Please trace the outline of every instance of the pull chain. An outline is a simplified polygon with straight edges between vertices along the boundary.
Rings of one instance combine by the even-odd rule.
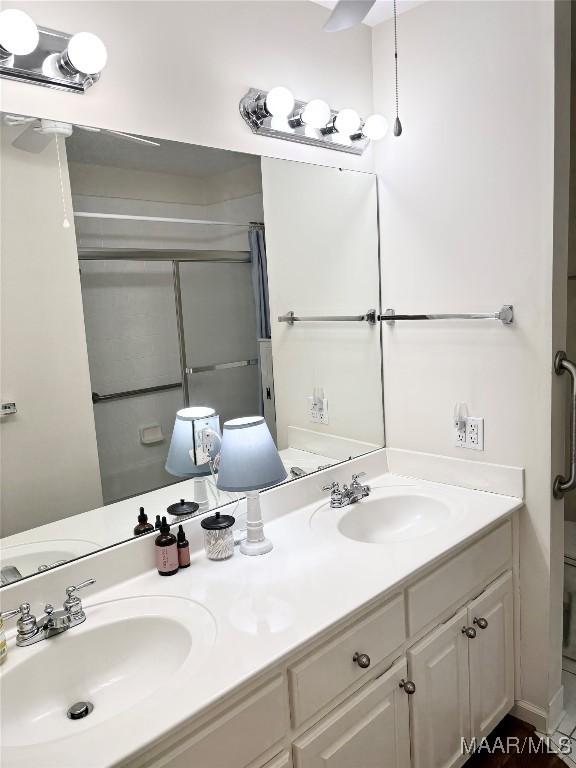
[[[397,0],[394,0],[393,4],[394,24],[394,54],[395,76],[395,96],[396,116],[394,122],[394,127],[393,131],[395,136],[400,136],[402,132],[402,125],[399,118],[398,107],[398,62],[397,39]]]
[[[59,177],[61,199],[63,211],[63,219],[62,226],[65,230],[70,228],[70,222],[67,216],[66,204],[64,190],[61,159],[60,152],[60,148],[59,141],[60,137],[57,134],[55,137],[57,154]]]

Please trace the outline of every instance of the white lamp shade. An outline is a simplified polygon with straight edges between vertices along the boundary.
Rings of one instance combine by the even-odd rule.
[[[210,467],[208,462],[201,464],[196,464],[190,454],[196,455],[196,437],[201,429],[210,428],[219,434],[219,417],[211,407],[191,407],[182,409],[177,412],[169,450],[165,466],[167,472],[175,477],[189,478],[210,475]]]
[[[255,491],[278,484],[286,479],[287,474],[271,435],[263,417],[245,417],[224,422],[217,487],[222,490],[237,492]]]

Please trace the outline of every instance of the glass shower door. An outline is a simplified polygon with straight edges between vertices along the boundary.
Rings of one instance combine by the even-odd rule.
[[[213,407],[220,416],[221,424],[228,419],[260,413],[260,384],[255,304],[251,280],[251,263],[242,261],[195,262],[191,261],[179,263],[182,324],[185,352],[189,405]]]

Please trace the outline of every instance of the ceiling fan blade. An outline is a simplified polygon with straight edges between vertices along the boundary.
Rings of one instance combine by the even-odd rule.
[[[333,10],[323,28],[326,31],[341,31],[356,26],[362,22],[377,0],[339,0]]]
[[[9,114],[4,115],[4,122],[7,126],[12,127],[21,125],[25,125],[30,123],[37,122],[37,118],[33,117],[28,117]]]
[[[40,153],[46,148],[53,138],[52,134],[38,132],[33,125],[29,125],[13,142],[13,146],[21,150],[32,153]]]
[[[104,132],[114,135],[127,140],[152,146],[159,147],[160,143],[134,135],[108,129],[103,129]]]

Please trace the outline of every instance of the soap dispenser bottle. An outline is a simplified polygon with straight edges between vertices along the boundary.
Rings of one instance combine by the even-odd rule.
[[[139,511],[138,522],[134,529],[134,535],[137,536],[153,531],[154,531],[154,526],[148,522],[148,518],[144,510],[144,507],[140,507]]]
[[[178,572],[179,564],[177,541],[176,537],[170,531],[170,527],[167,522],[166,517],[162,517],[160,532],[155,541],[155,551],[156,563],[159,574],[163,576],[168,576],[173,575]]]

